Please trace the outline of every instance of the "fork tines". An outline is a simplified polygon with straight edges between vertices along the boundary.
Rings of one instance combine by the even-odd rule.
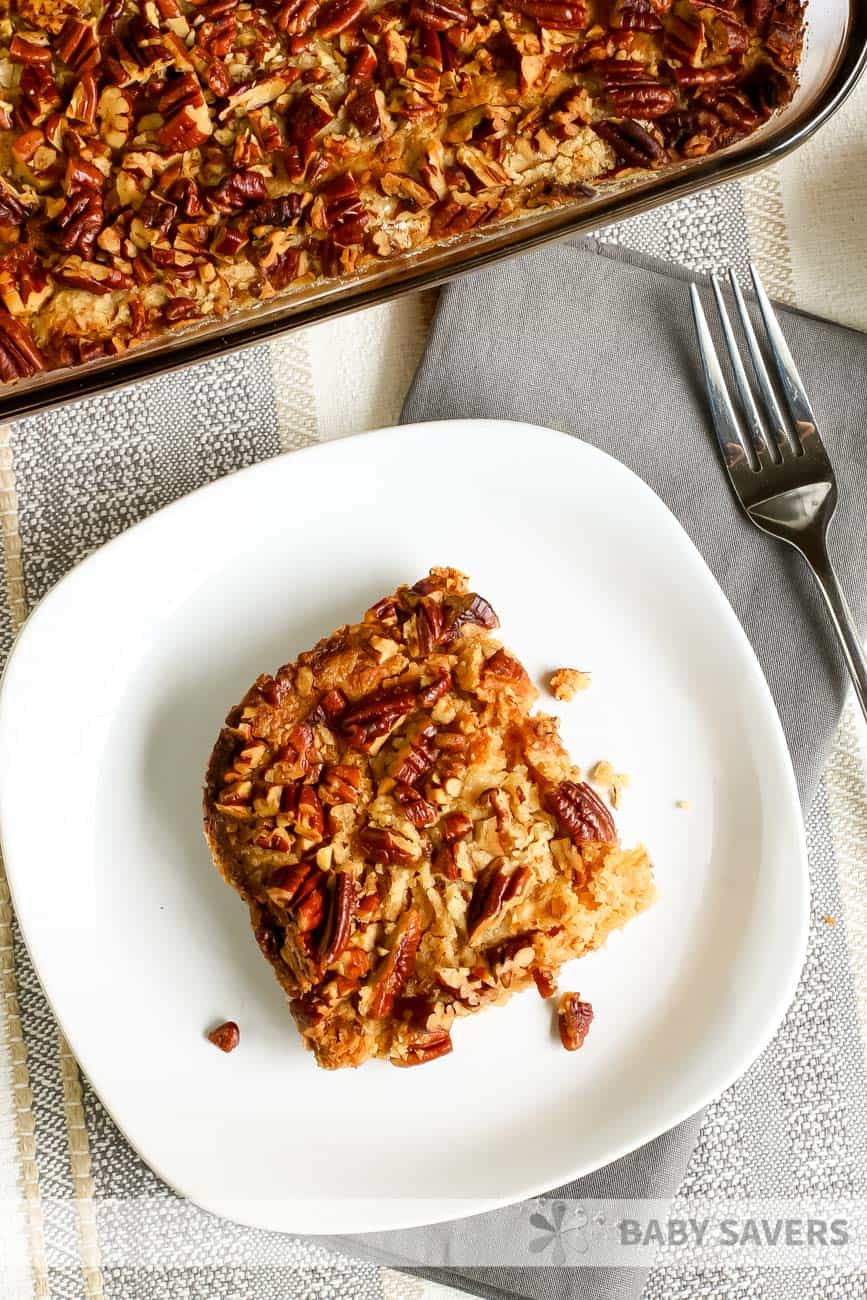
[[[714,424],[727,468],[760,470],[761,466],[804,455],[804,440],[816,432],[816,421],[800,377],[755,265],[750,264],[750,272],[769,348],[792,424],[785,418],[760,347],[745,300],[733,269],[727,275],[762,407],[757,401],[737,341],[718,275],[711,275],[712,287],[739,400],[739,414],[735,409],[696,285],[691,285],[692,306]]]

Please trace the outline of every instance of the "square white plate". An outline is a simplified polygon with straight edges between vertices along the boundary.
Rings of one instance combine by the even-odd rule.
[[[136,526],[82,563],[47,596],[22,629],[0,694],[0,824],[15,907],[44,988],[82,1067],[132,1145],[166,1182],[207,1209],[270,1229],[330,1233],[385,1229],[455,1217],[538,1193],[607,1162],[667,1129],[718,1094],[748,1067],[773,1034],[791,999],[805,949],[809,889],[801,815],[783,733],[758,663],[735,616],[692,543],[659,499],[622,465],[568,435],[518,424],[459,420],[387,430],[279,458],[222,479]],[[605,756],[633,777],[618,823],[624,843],[644,839],[655,860],[660,901],[599,952],[565,970],[559,987],[580,990],[597,1013],[586,1045],[577,1056],[563,1052],[551,1030],[551,1008],[533,994],[457,1024],[453,1055],[410,1072],[374,1062],[355,1072],[322,1073],[301,1047],[277,984],[254,944],[244,907],[213,869],[201,835],[200,793],[204,766],[225,714],[260,671],[273,669],[434,563],[463,568],[500,614],[503,635],[538,680],[562,664],[592,671],[593,688],[558,710],[565,742],[582,766]],[[241,1047],[227,1058],[205,1040],[203,1030],[224,1017],[241,1024]]]

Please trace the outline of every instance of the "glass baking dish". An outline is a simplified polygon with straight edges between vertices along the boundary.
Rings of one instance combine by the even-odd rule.
[[[177,331],[116,357],[43,373],[0,389],[0,420],[4,421],[107,390],[256,344],[277,334],[444,282],[458,275],[550,241],[596,229],[696,191],[768,165],[798,146],[830,119],[853,88],[867,62],[867,0],[809,0],[808,33],[798,92],[789,107],[752,136],[710,157],[679,163],[641,179],[630,179],[560,207],[522,215],[511,221],[402,257],[353,277],[312,285],[265,304],[241,309],[222,318]]]

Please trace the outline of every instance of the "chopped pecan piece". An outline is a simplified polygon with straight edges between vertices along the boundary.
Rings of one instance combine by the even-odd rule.
[[[355,805],[358,801],[362,776],[360,768],[354,765],[334,764],[325,767],[319,787],[319,795],[322,803],[330,805],[350,804]]]
[[[421,918],[419,912],[413,908],[407,912],[397,933],[391,950],[377,972],[371,988],[371,998],[367,1013],[374,1019],[381,1019],[391,1014],[396,998],[401,994],[411,975],[422,934]]]
[[[344,735],[362,750],[368,750],[376,740],[392,731],[397,724],[415,708],[417,699],[415,690],[401,688],[379,694],[373,698],[360,701],[346,709],[341,720],[341,729]]]
[[[240,1038],[239,1026],[233,1021],[225,1021],[207,1033],[207,1039],[225,1053],[229,1053],[236,1049],[239,1044]]]
[[[306,839],[317,840],[323,837],[325,827],[322,804],[316,791],[312,786],[306,785],[299,791],[297,809],[295,815],[295,824],[297,832]]]
[[[359,843],[365,859],[373,863],[391,864],[396,863],[405,865],[414,861],[416,856],[411,845],[397,832],[377,827],[367,826],[359,834]]]
[[[532,966],[531,972],[538,991],[540,995],[543,999],[548,999],[554,996],[557,990],[557,986],[556,979],[553,972],[547,969],[537,966]]]
[[[449,1030],[436,1030],[417,1036],[406,1046],[404,1054],[390,1057],[391,1064],[404,1068],[423,1064],[448,1054],[452,1051],[453,1046]]]
[[[583,1045],[593,1020],[593,1009],[590,1003],[582,1001],[579,994],[571,992],[562,995],[558,1009],[558,1028],[562,1044],[567,1051],[576,1051]]]
[[[499,915],[506,905],[521,896],[529,883],[531,876],[530,869],[524,865],[509,872],[506,868],[505,859],[496,859],[480,875],[474,887],[471,901],[467,913],[468,943],[476,944],[481,934]]]
[[[413,786],[403,782],[397,782],[395,789],[395,797],[402,807],[407,818],[415,827],[420,829],[431,826],[437,821],[437,812],[434,806],[423,797]]]
[[[29,377],[45,368],[45,362],[26,325],[14,319],[8,312],[0,310],[0,379],[5,381]]]

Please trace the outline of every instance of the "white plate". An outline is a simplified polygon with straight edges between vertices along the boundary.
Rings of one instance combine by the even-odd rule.
[[[700,1108],[745,1070],[769,1040],[791,1000],[805,948],[808,890],[802,823],[790,761],[769,692],[743,631],[696,549],[659,499],[621,464],[569,436],[519,424],[463,421],[390,429],[275,459],[218,481],[155,515],[88,558],[51,592],[29,619],[10,658],[0,698],[0,812],[3,846],[18,917],[50,1002],[85,1072],[130,1142],[166,1182],[207,1209],[267,1228],[327,1233],[384,1229],[455,1217],[542,1192],[633,1149]],[[200,830],[200,789],[205,762],[225,713],[259,672],[282,664],[403,580],[414,580],[437,562],[461,567],[500,613],[504,637],[538,679],[561,664],[591,670],[594,687],[559,710],[568,747],[582,765],[605,756],[633,778],[618,822],[625,842],[643,837],[656,863],[660,902],[599,952],[567,969],[560,983],[592,1000],[597,1018],[580,1055],[563,1053],[550,1030],[550,1009],[533,994],[458,1024],[452,1056],[407,1073],[375,1061],[356,1072],[322,1073],[301,1047],[278,987],[249,933],[246,909],[211,866]],[[239,1021],[242,1046],[227,1058],[203,1039],[204,1028],[225,1017]]]

